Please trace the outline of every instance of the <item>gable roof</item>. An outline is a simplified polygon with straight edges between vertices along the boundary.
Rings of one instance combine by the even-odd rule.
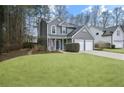
[[[71,37],[83,27],[85,26],[80,26],[78,27],[74,30],[70,32],[70,33],[66,36]]]
[[[118,25],[119,26],[115,26],[109,27],[104,29],[103,32],[104,32],[102,36],[110,36],[115,32],[113,31],[117,31],[115,30],[120,26],[120,27],[122,30],[123,32],[124,30],[124,25]]]
[[[63,21],[60,17],[56,17],[54,18],[50,21],[47,23],[50,23],[54,21],[55,20],[59,19],[61,24],[62,20]]]
[[[83,25],[84,26],[80,26],[78,27],[67,35],[69,37],[77,38],[80,39],[84,39],[93,40],[94,39],[90,33],[89,32],[89,31],[84,32],[80,33],[78,32],[82,31],[82,28],[87,28],[85,29],[89,30],[87,26]],[[75,36],[74,37],[74,35],[75,35]]]
[[[63,21],[57,25],[62,26],[64,26],[69,27],[76,28],[77,26],[71,23],[68,23],[64,21]]]
[[[104,32],[102,36],[111,36],[115,30],[116,30],[118,26],[114,26],[110,27],[103,29],[103,33]]]

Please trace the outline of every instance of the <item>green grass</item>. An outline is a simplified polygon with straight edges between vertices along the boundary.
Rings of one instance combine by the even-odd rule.
[[[124,61],[107,58],[94,56],[93,55],[83,54],[73,54],[69,53],[65,54],[56,53],[52,54],[42,54],[26,56],[19,57],[9,60],[5,61],[0,63],[0,86],[50,86],[48,87],[53,86],[124,86]]]
[[[124,49],[103,49],[103,51],[106,51],[115,53],[119,53],[124,54]]]

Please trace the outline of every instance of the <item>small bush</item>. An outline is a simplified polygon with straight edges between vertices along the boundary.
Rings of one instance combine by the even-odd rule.
[[[115,45],[111,45],[111,48],[114,49],[115,49]]]
[[[23,44],[23,48],[33,48],[34,46],[34,44],[30,42],[26,42],[24,43]]]
[[[34,48],[36,51],[45,51],[45,47],[39,44],[37,45],[35,45]]]
[[[72,43],[68,44],[65,44],[65,51],[72,52],[79,52],[79,47],[80,49],[79,43]]]
[[[101,49],[106,48],[110,48],[112,46],[110,45],[112,44],[103,42],[99,42],[95,44],[95,48],[100,48]]]

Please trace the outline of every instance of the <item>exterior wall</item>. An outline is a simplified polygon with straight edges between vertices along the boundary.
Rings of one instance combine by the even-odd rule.
[[[120,27],[119,26],[113,34],[113,44],[114,44],[116,48],[124,48],[124,33]],[[117,31],[121,31],[120,32],[119,36],[117,35]]]
[[[102,37],[103,32],[101,31],[103,30],[93,27],[89,27],[90,31],[89,32],[94,38],[94,43],[98,43],[99,42],[104,41],[105,37]],[[97,36],[96,33],[99,33]],[[105,41],[108,39],[107,37]],[[103,38],[104,38],[104,39],[103,40]]]
[[[67,28],[67,34],[68,34],[75,29],[71,28]]]
[[[53,37],[57,36],[62,37],[67,37],[67,34],[74,30],[74,28],[72,28],[66,27],[66,29],[67,33],[62,33],[62,26],[59,26],[57,25],[63,21],[61,20],[56,19],[54,20],[49,23],[48,24],[48,36],[50,37],[55,36]],[[51,28],[54,24],[56,27],[56,33],[54,34],[51,33]]]
[[[51,32],[51,26],[54,25],[57,27],[56,28],[57,31],[56,31],[58,35],[60,32],[60,28],[56,26],[59,24],[61,21],[61,20],[54,19],[56,20],[54,20],[49,23],[48,24],[48,35],[49,35],[53,34]]]
[[[111,36],[103,36],[101,41],[98,42],[100,42],[111,43]]]
[[[89,40],[93,40],[93,38],[90,34],[88,30],[85,28],[81,28],[83,29],[79,29],[81,30],[79,31],[72,36],[73,39],[78,39]]]

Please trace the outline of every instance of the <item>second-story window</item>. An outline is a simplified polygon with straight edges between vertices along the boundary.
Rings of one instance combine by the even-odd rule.
[[[52,26],[51,27],[51,32],[52,34],[56,34],[56,26],[54,25]]]
[[[62,33],[64,34],[68,33],[66,31],[66,27],[62,27]]]

